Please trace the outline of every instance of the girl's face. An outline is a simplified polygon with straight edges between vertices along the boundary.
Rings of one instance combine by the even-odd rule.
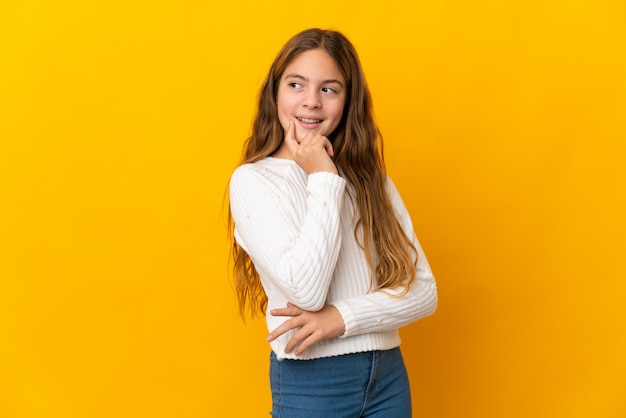
[[[295,121],[296,138],[303,138],[308,134],[319,134],[327,137],[334,131],[341,121],[346,98],[346,82],[333,58],[321,49],[313,49],[301,53],[287,66],[280,80],[277,96],[278,117],[283,128],[286,132],[290,120]]]

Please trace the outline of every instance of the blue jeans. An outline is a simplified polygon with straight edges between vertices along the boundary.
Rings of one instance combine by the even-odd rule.
[[[272,395],[272,417],[285,418],[411,418],[411,401],[408,377],[399,347],[390,350],[365,352],[310,360],[278,360],[272,351],[270,359],[270,380]]]

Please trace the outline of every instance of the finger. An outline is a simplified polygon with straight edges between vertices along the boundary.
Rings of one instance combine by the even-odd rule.
[[[292,308],[300,312],[302,312],[304,311],[292,303],[288,301],[287,306],[288,307]]]
[[[295,122],[290,119],[287,130],[285,133],[285,137],[284,140],[290,153],[294,156],[299,145],[299,141],[296,139],[295,126]]]
[[[305,327],[297,331],[289,340],[287,344],[284,349],[285,353],[290,353],[293,349],[297,347],[297,351],[293,354],[297,355],[303,351],[300,347],[307,339],[311,337],[312,333],[310,330]]]
[[[327,141],[325,147],[325,149],[328,155],[332,158],[334,155],[334,151],[332,143],[328,140]]]
[[[310,347],[322,339],[315,333],[314,333],[312,334],[311,334],[298,345],[297,348],[294,353],[297,357],[303,353]]]
[[[286,321],[272,331],[270,333],[265,339],[269,342],[273,341],[288,331],[292,329],[299,328],[301,325],[300,321],[296,317]]]
[[[289,302],[288,301],[287,306],[288,307],[282,308],[278,308],[270,310],[270,314],[273,316],[296,316],[304,312],[302,310],[296,306]]]
[[[289,316],[293,317],[298,315],[302,312],[296,308],[290,307],[285,307],[287,308],[282,308],[272,309],[269,313],[273,316]]]
[[[286,137],[297,141],[296,138],[295,128],[295,124],[293,120],[289,120],[288,127],[286,133]]]

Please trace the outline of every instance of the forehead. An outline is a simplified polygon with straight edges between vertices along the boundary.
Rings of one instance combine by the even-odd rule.
[[[296,56],[286,67],[282,78],[285,78],[296,75],[313,80],[338,80],[345,83],[344,78],[335,60],[326,52],[320,49],[311,49],[303,52]]]

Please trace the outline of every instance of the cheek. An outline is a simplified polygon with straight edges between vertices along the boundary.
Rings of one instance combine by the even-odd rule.
[[[287,115],[287,109],[285,103],[285,101],[280,99],[280,96],[277,101],[277,115],[280,123],[282,127],[286,130],[288,126],[289,121],[289,117]]]
[[[335,127],[341,122],[343,115],[344,109],[344,105],[342,104],[338,104],[333,110],[333,116]]]
[[[281,127],[282,125],[283,130],[287,131],[289,126],[290,118],[286,114],[282,113],[279,110],[279,114],[278,116]]]

